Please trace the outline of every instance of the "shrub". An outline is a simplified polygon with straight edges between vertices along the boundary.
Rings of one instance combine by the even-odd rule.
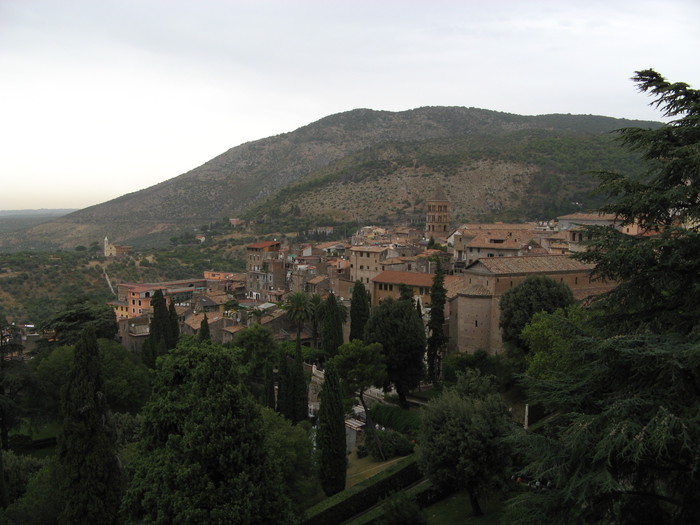
[[[393,406],[376,404],[372,408],[371,413],[373,420],[381,425],[410,436],[415,435],[420,427],[420,416],[418,412],[407,410]]]
[[[391,430],[378,430],[368,431],[365,440],[365,445],[373,458],[378,461],[382,460],[381,454],[378,448],[377,438],[380,444],[385,457],[383,459],[389,459],[394,457],[407,455],[413,453],[413,444],[401,433]],[[374,439],[375,434],[377,439]]]
[[[415,456],[410,456],[399,461],[393,466],[370,478],[325,500],[307,511],[303,524],[324,525],[339,524],[364,511],[375,504],[382,498],[393,492],[408,486],[419,480],[422,476],[417,466]]]

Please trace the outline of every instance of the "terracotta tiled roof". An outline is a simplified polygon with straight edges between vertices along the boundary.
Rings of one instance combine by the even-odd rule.
[[[563,219],[572,221],[577,219],[580,220],[594,220],[613,221],[617,218],[614,214],[594,213],[576,212],[578,213],[574,213],[565,215],[558,217],[559,220]]]
[[[457,228],[458,231],[475,230],[489,231],[496,230],[508,230],[512,231],[529,230],[534,229],[536,225],[535,223],[524,223],[520,224],[502,223],[467,223],[469,224],[464,224]]]
[[[432,286],[433,274],[414,272],[392,271],[383,271],[373,278],[372,281],[390,284],[404,284],[412,286]]]
[[[350,251],[377,252],[382,252],[388,249],[387,247],[379,246],[368,246],[362,245],[360,246],[354,246],[350,248]]]
[[[464,280],[462,276],[452,275],[446,275],[444,281],[444,286],[446,290],[446,296],[448,299],[456,296],[461,289],[464,285]]]
[[[485,286],[477,284],[473,284],[458,292],[462,295],[477,296],[489,296],[493,294],[488,290]]]
[[[329,279],[328,278],[327,276],[322,275],[313,278],[307,281],[310,284],[314,285],[319,284]]]
[[[592,270],[595,266],[592,264],[585,264],[574,259],[566,255],[545,255],[543,256],[499,257],[482,258],[469,265],[466,270],[480,266],[485,267],[491,274],[517,274],[540,273],[549,273]]]

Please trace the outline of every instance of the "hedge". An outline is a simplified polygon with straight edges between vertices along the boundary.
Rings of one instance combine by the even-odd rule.
[[[330,497],[311,508],[307,510],[303,523],[311,525],[334,525],[339,524],[368,509],[390,493],[404,488],[422,478],[422,474],[417,465],[415,454],[400,460],[394,465],[374,476],[352,487]]]
[[[374,422],[410,436],[416,435],[419,430],[421,418],[419,412],[412,410],[408,410],[388,405],[375,404],[370,411]]]

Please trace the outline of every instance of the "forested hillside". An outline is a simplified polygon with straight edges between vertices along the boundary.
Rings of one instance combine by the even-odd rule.
[[[582,172],[604,166],[629,167],[635,158],[608,139],[610,131],[627,126],[655,127],[659,124],[585,115],[522,116],[464,107],[426,107],[398,113],[360,109],[333,115],[291,132],[237,146],[196,168],[162,183],[19,232],[0,234],[0,250],[75,248],[108,237],[114,241],[142,247],[163,246],[173,234],[181,234],[201,224],[246,214],[261,219],[278,218],[290,211],[302,210],[306,223],[332,218],[339,221],[353,220],[349,211],[359,204],[359,213],[383,209],[381,214],[362,215],[370,219],[401,219],[416,212],[437,176],[454,201],[456,218],[471,220],[482,218],[527,219],[571,210],[571,202],[596,203],[588,197],[592,183]],[[268,217],[260,217],[260,210],[272,208]],[[301,200],[295,204],[286,197],[287,193]],[[304,186],[290,190],[298,182]]]

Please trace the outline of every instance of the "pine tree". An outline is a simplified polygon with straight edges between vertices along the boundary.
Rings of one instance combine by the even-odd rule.
[[[320,394],[321,398],[317,435],[317,443],[320,453],[320,481],[325,494],[330,496],[345,489],[347,464],[346,445],[346,440],[343,405],[337,373],[333,365],[329,365],[325,371],[324,384]]]
[[[365,326],[370,315],[370,304],[368,294],[363,284],[358,280],[353,285],[350,310],[350,333],[349,337],[350,341],[357,339],[362,340],[364,336],[364,332]]]
[[[444,286],[444,274],[438,257],[436,273],[433,279],[430,295],[431,299],[430,319],[428,323],[429,335],[427,342],[427,350],[428,376],[431,381],[436,381],[439,375],[441,357],[447,343],[447,338],[444,332],[444,310],[446,299],[446,290]]]
[[[69,379],[62,393],[63,429],[58,439],[57,453],[61,483],[60,489],[63,508],[59,521],[66,523],[115,523],[120,502],[121,474],[117,457],[114,450],[115,436],[109,422],[96,338],[93,328],[87,328],[75,348],[74,364]]]

